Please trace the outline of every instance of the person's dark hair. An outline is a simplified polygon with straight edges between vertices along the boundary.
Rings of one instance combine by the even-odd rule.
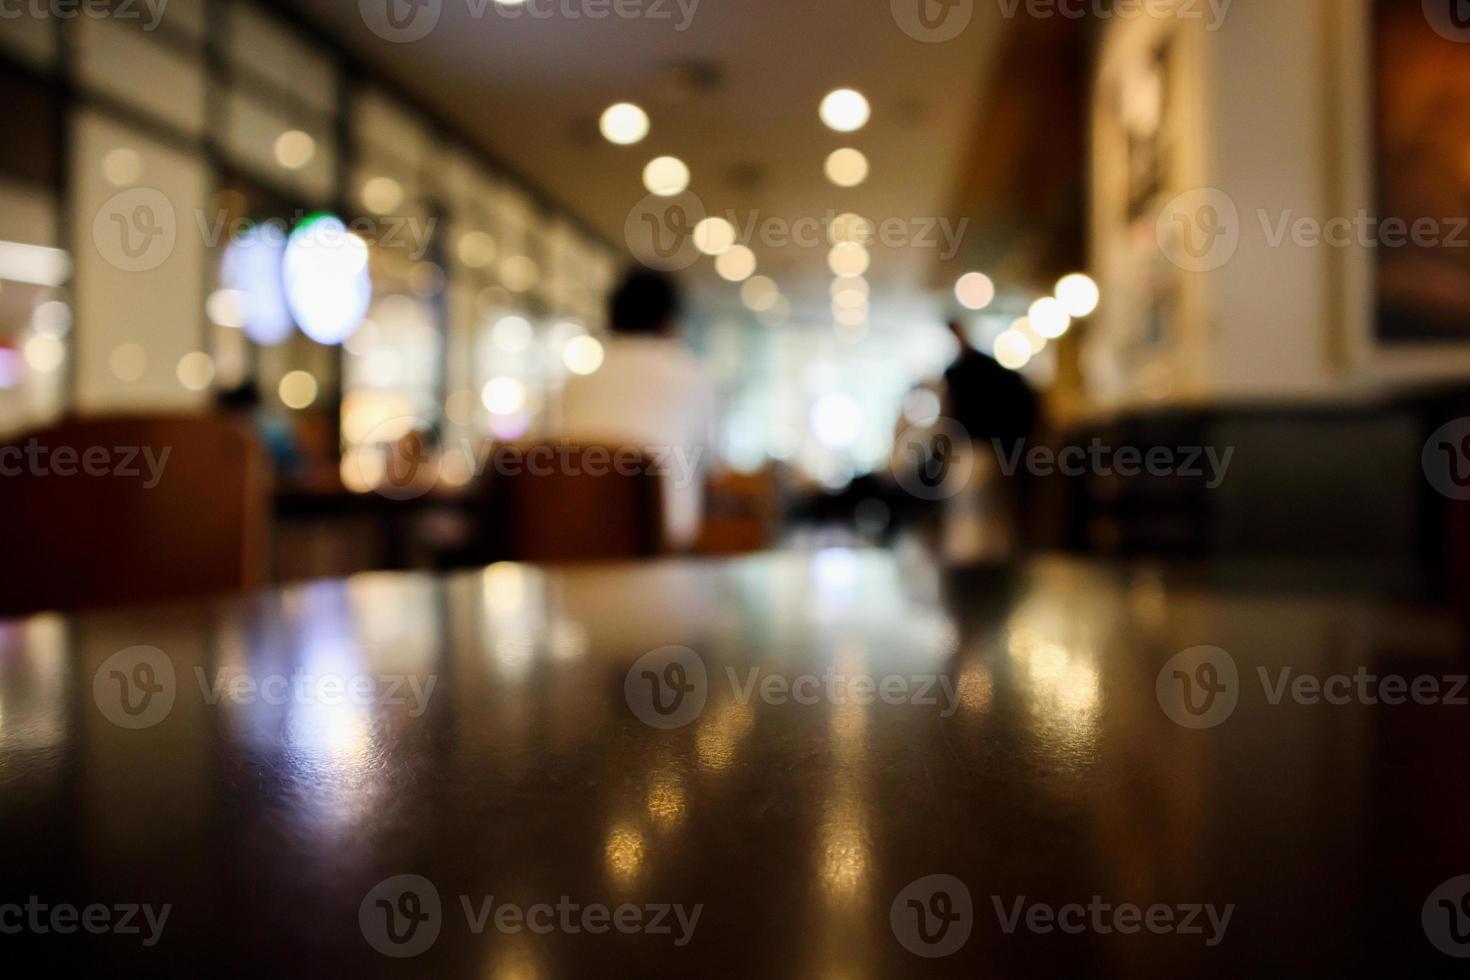
[[[628,273],[612,296],[610,303],[610,325],[614,332],[626,335],[657,335],[667,332],[679,315],[681,306],[679,291],[671,278],[661,273],[639,269]]]

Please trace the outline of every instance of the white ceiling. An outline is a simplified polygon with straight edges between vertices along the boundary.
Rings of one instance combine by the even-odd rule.
[[[978,119],[985,72],[1003,25],[998,5],[974,2],[972,22],[958,38],[942,43],[921,43],[900,30],[889,2],[846,0],[682,0],[605,0],[667,16],[590,19],[586,0],[533,0],[547,17],[506,16],[489,0],[443,0],[438,25],[419,41],[390,44],[367,29],[360,8],[386,0],[301,0],[306,14],[614,242],[622,244],[626,217],[644,195],[641,169],[654,156],[672,153],[692,169],[691,189],[711,214],[734,210],[739,225],[753,213],[787,222],[853,210],[875,221],[945,218],[951,192]],[[798,301],[799,316],[826,317],[828,275],[823,247],[754,245],[762,270]],[[921,286],[934,250],[874,248],[875,304]],[[825,128],[816,114],[823,95],[836,87],[857,87],[872,103],[873,119],[858,133],[840,135]],[[596,118],[615,101],[636,101],[652,116],[652,133],[636,147],[613,146],[596,135]],[[864,186],[844,191],[825,180],[822,164],[830,151],[850,144],[868,155],[872,171]],[[703,95],[670,80],[670,65],[690,61],[718,69],[719,85]],[[737,289],[714,278],[707,259],[688,274],[707,303],[733,297]],[[740,167],[760,175],[749,187],[733,176]]]

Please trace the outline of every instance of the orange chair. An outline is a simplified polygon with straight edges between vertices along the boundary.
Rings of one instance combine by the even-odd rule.
[[[500,560],[562,562],[627,559],[654,556],[664,552],[662,486],[651,459],[641,455],[632,461],[624,450],[621,464],[614,464],[619,452],[605,447],[544,443],[496,447],[489,479],[489,556]]]
[[[68,420],[0,447],[0,529],[8,556],[0,571],[0,615],[80,608],[253,589],[265,584],[270,520],[270,464],[256,437],[235,423],[217,418],[169,417],[118,417]]]

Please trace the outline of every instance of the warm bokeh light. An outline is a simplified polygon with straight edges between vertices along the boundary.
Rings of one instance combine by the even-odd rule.
[[[206,314],[209,320],[219,326],[229,328],[242,328],[245,323],[245,308],[248,298],[242,290],[223,288],[213,291],[206,301]]]
[[[844,242],[833,247],[829,253],[829,267],[833,274],[840,277],[854,277],[861,276],[868,270],[870,262],[869,252],[863,246],[849,242]]]
[[[458,243],[458,255],[461,262],[471,268],[485,268],[490,266],[496,258],[497,248],[495,241],[489,234],[481,231],[470,231],[461,236]]]
[[[734,225],[726,219],[718,217],[707,217],[696,224],[693,233],[693,240],[697,248],[705,255],[718,256],[726,251],[735,244],[737,235]]]
[[[600,130],[605,139],[617,145],[631,145],[639,142],[646,137],[650,128],[649,117],[638,105],[624,102],[612,105],[605,110],[600,119]]]
[[[741,289],[741,300],[750,309],[757,312],[771,308],[779,297],[779,290],[775,282],[766,276],[754,276],[745,281]]]
[[[48,334],[36,334],[28,339],[23,348],[23,356],[27,365],[38,374],[48,374],[58,369],[65,359],[65,346],[59,339]]]
[[[866,301],[870,294],[870,288],[867,280],[859,276],[835,278],[830,287],[831,295],[834,300],[843,295],[855,295]]]
[[[278,163],[284,168],[290,170],[298,170],[308,165],[316,155],[316,142],[310,135],[300,130],[290,130],[280,134],[274,143],[274,155]]]
[[[851,242],[865,246],[871,243],[874,231],[872,222],[860,215],[849,212],[835,216],[829,228],[829,244],[834,245],[846,242]]]
[[[983,310],[993,302],[996,292],[994,284],[988,276],[979,272],[970,272],[960,277],[956,284],[955,295],[960,304],[967,309],[975,311]]]
[[[563,348],[562,359],[568,371],[576,375],[591,375],[601,367],[605,356],[603,345],[595,337],[584,334],[569,339]]]
[[[180,360],[176,368],[176,376],[183,387],[191,391],[203,391],[213,382],[215,375],[215,366],[211,357],[203,352],[196,351],[185,354]]]
[[[496,377],[487,382],[482,391],[482,403],[489,412],[498,415],[509,415],[519,411],[526,406],[527,392],[524,383],[517,379],[508,377]]]
[[[828,157],[825,164],[825,174],[830,181],[840,187],[849,188],[858,186],[866,180],[869,172],[869,165],[866,157],[858,150],[851,148],[844,148],[833,151]]]
[[[1017,319],[1011,324],[1009,329],[1025,338],[1029,344],[1031,357],[1043,352],[1049,341],[1036,331],[1028,317],[1022,317]]]
[[[853,89],[844,88],[832,91],[823,100],[820,107],[820,117],[829,128],[841,132],[852,132],[860,129],[868,122],[871,112],[867,99],[861,94]]]
[[[278,386],[278,395],[283,404],[294,410],[300,410],[309,407],[317,398],[319,389],[316,378],[305,370],[294,370],[283,376]]]
[[[535,287],[540,277],[539,269],[533,260],[525,256],[509,256],[500,264],[499,274],[502,284],[511,291],[519,293],[526,292]]]
[[[690,170],[684,162],[674,156],[660,156],[647,163],[643,173],[644,186],[650,193],[660,196],[674,196],[687,189],[690,179]]]
[[[392,178],[380,176],[369,180],[362,186],[361,197],[363,205],[374,214],[383,215],[390,214],[400,206],[404,199],[404,191],[402,185]]]
[[[1055,288],[1055,297],[1069,315],[1074,318],[1082,318],[1088,316],[1096,310],[1100,302],[1100,291],[1098,286],[1089,276],[1079,273],[1074,273],[1059,280]]]
[[[102,168],[104,179],[113,186],[122,187],[132,184],[140,178],[142,170],[142,161],[140,155],[133,149],[126,147],[118,147],[107,152],[103,157]]]
[[[755,271],[757,267],[756,257],[750,249],[742,245],[734,245],[718,256],[715,263],[717,273],[727,281],[740,282],[750,277]]]
[[[1045,297],[1033,302],[1027,314],[1031,325],[1040,336],[1049,339],[1057,339],[1066,334],[1071,324],[1071,318],[1060,301],[1050,297]]]
[[[1029,363],[1031,356],[1031,345],[1025,336],[1013,330],[1007,330],[997,337],[994,344],[994,354],[996,361],[1004,367],[1013,370],[1019,370]]]

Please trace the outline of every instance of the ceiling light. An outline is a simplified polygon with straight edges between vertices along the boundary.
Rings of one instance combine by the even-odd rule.
[[[739,282],[748,278],[755,272],[757,265],[756,257],[750,249],[742,245],[734,245],[716,258],[716,271],[722,278],[732,282]]]
[[[650,127],[648,115],[634,103],[616,103],[604,111],[600,119],[600,129],[602,134],[609,142],[619,145],[630,145],[638,143],[648,134]]]
[[[995,287],[990,277],[978,272],[972,272],[960,277],[955,288],[955,295],[961,305],[970,310],[979,311],[990,305],[995,296]]]
[[[674,196],[684,191],[689,186],[690,172],[687,166],[678,158],[670,156],[662,156],[650,161],[643,171],[643,182],[649,192],[659,196]]]
[[[1058,281],[1055,290],[1055,297],[1070,316],[1077,318],[1086,317],[1096,310],[1100,301],[1100,291],[1095,281],[1085,274],[1078,273],[1066,276]]]
[[[851,148],[843,148],[835,151],[828,156],[825,166],[825,174],[831,182],[841,187],[856,187],[865,181],[869,172],[869,165],[865,156],[858,150]]]
[[[308,134],[300,130],[291,130],[282,133],[275,141],[274,154],[277,161],[283,168],[290,170],[299,170],[311,162],[315,155],[316,149],[315,140]]]
[[[827,95],[823,100],[820,107],[821,120],[830,128],[840,132],[851,132],[861,129],[870,119],[870,106],[865,97],[855,90],[844,88],[835,90]]]
[[[1070,327],[1071,318],[1059,300],[1046,296],[1032,304],[1028,312],[1028,317],[1032,326],[1040,336],[1050,339],[1055,339],[1064,335]]]
[[[1025,336],[1013,330],[1006,330],[995,339],[993,351],[996,361],[1006,368],[1018,371],[1029,363],[1031,356],[1031,345]]]
[[[717,256],[729,249],[736,242],[736,229],[728,220],[718,217],[707,217],[696,224],[693,233],[693,240],[699,251],[706,255]]]
[[[870,262],[869,254],[863,246],[848,242],[835,245],[829,253],[829,267],[834,274],[840,277],[854,277],[863,275],[868,269]]]

